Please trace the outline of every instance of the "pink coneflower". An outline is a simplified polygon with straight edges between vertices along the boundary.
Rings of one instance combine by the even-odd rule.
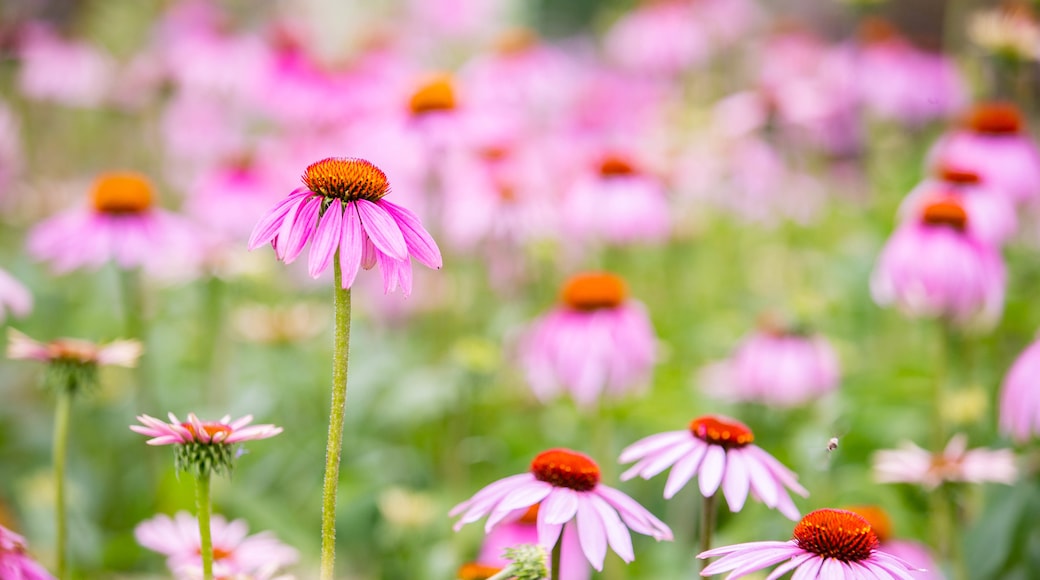
[[[275,172],[249,155],[237,155],[224,162],[201,173],[189,188],[184,210],[209,232],[219,236],[236,238],[248,236],[255,225],[255,215],[260,214],[281,196],[281,190]]]
[[[893,538],[892,533],[893,526],[887,513],[878,506],[870,505],[846,507],[845,509],[857,514],[866,519],[877,536],[880,550],[905,561],[919,570],[912,576],[916,580],[945,580],[940,568],[936,563],[929,548],[920,542]]]
[[[7,580],[55,580],[53,576],[29,556],[26,549],[26,543],[23,537],[0,525],[0,578]]]
[[[21,63],[18,80],[19,89],[27,98],[54,102],[66,106],[90,108],[97,107],[104,101],[115,74],[115,66],[110,56],[86,43],[61,38],[50,26],[40,23],[31,23],[20,31],[20,45],[17,52]]]
[[[227,521],[221,515],[214,515],[211,520],[214,561],[214,574],[218,577],[238,577],[242,575],[251,578],[296,563],[299,553],[293,548],[280,542],[271,532],[263,532],[248,536],[248,527],[244,520]],[[179,512],[173,517],[160,514],[137,525],[133,533],[137,542],[144,547],[167,556],[167,566],[171,571],[179,575],[202,569],[201,540],[197,519],[186,512]]]
[[[551,449],[536,456],[531,464],[530,472],[505,478],[487,486],[468,500],[454,507],[449,515],[461,517],[455,525],[455,530],[488,515],[485,531],[489,531],[501,523],[520,516],[532,505],[540,503],[537,525],[539,543],[550,551],[567,529],[575,529],[584,555],[595,569],[601,571],[608,546],[626,562],[631,562],[634,558],[629,530],[661,540],[672,540],[671,529],[625,494],[601,483],[599,466],[586,455],[565,449]]]
[[[16,178],[22,169],[24,164],[24,159],[20,133],[20,121],[4,101],[0,99],[0,208]]]
[[[537,397],[545,401],[566,390],[580,406],[588,407],[604,396],[620,396],[646,384],[656,357],[656,338],[644,306],[639,302],[629,299],[624,281],[610,273],[587,273],[574,276],[566,283],[561,294],[562,304],[534,322],[520,344],[520,359],[532,389]]]
[[[953,437],[941,453],[931,453],[910,442],[905,442],[898,450],[884,450],[874,453],[873,466],[875,478],[879,483],[913,483],[922,485],[927,489],[933,489],[945,482],[981,483],[992,482],[1011,485],[1016,481],[1018,473],[1014,454],[1011,450],[967,449],[967,437],[962,433]]]
[[[504,521],[487,532],[476,561],[477,568],[470,569],[500,570],[510,564],[511,560],[505,556],[506,550],[524,544],[538,544],[537,522],[540,504],[534,504],[517,519]],[[562,533],[561,546],[560,577],[569,580],[586,580],[591,576],[592,568],[581,552],[580,542],[573,529],[567,529]],[[464,578],[460,572],[460,579]]]
[[[871,288],[875,301],[882,306],[894,305],[911,317],[941,317],[960,325],[985,327],[997,322],[1003,310],[1005,283],[1005,268],[998,249],[970,235],[967,224],[970,217],[959,200],[953,197],[945,197],[933,201],[923,208],[918,219],[900,225],[883,249],[871,278]]]
[[[638,462],[621,475],[621,480],[627,480],[637,476],[648,479],[672,467],[664,489],[664,497],[669,500],[696,475],[701,493],[705,497],[711,497],[721,488],[731,511],[738,512],[743,508],[749,492],[769,507],[776,509],[793,521],[801,516],[786,489],[805,497],[809,494],[797,481],[797,476],[764,450],[753,444],[754,436],[751,430],[741,422],[723,416],[708,415],[692,420],[688,430],[664,432],[647,437],[625,448],[620,457],[621,463]]]
[[[1040,341],[1036,341],[1024,350],[1018,357],[1004,379],[1000,407],[1000,426],[1002,431],[1012,436],[1016,441],[1025,442],[1040,432],[1040,384],[1036,381],[1040,374]]]
[[[53,217],[35,226],[28,236],[28,252],[37,259],[50,262],[54,272],[63,273],[83,267],[98,268],[112,259],[122,269],[142,267],[160,273],[169,270],[171,263],[191,262],[196,258],[195,236],[191,226],[180,217],[154,206],[155,194],[150,181],[142,175],[130,172],[104,173],[95,181],[90,199],[90,207],[71,210]]]
[[[19,318],[25,316],[32,310],[33,300],[32,295],[24,285],[9,274],[0,267],[0,324],[4,321],[8,311]]]
[[[913,188],[901,204],[899,214],[902,220],[919,220],[928,204],[945,197],[954,197],[960,202],[968,217],[966,228],[970,236],[996,246],[1000,246],[1014,234],[1019,226],[1014,204],[1009,200],[1008,196],[994,190],[992,186],[982,183],[978,173],[949,167],[939,169],[935,176],[927,178]]]
[[[138,433],[151,437],[146,443],[150,445],[177,445],[194,443],[209,444],[222,444],[229,445],[246,441],[264,439],[280,434],[283,429],[270,424],[247,426],[253,419],[252,415],[247,415],[232,422],[230,415],[226,415],[218,421],[202,421],[193,413],[189,413],[186,421],[182,422],[172,413],[168,413],[171,423],[166,423],[159,419],[146,415],[136,417],[143,425],[131,425],[130,429]]]
[[[606,52],[613,61],[630,70],[672,76],[684,73],[708,60],[712,51],[709,21],[700,19],[693,3],[682,0],[644,2],[631,11],[626,13],[613,24],[605,36]]]
[[[1011,202],[1018,203],[1036,199],[1040,193],[1040,151],[1033,139],[1026,131],[1025,121],[1019,109],[1012,103],[978,103],[966,117],[962,128],[950,131],[937,141],[929,153],[929,165],[933,167],[949,166],[977,173],[983,182],[1009,197]]]
[[[103,345],[84,340],[71,338],[60,338],[48,343],[39,342],[14,329],[8,328],[8,337],[7,356],[12,359],[35,360],[46,362],[57,362],[66,361],[72,363],[108,366],[134,367],[143,350],[141,344],[135,340],[119,340]]]
[[[360,267],[369,269],[378,263],[382,271],[385,291],[390,293],[400,285],[405,296],[410,295],[412,284],[411,257],[431,268],[441,268],[442,260],[439,248],[413,212],[383,199],[389,192],[389,184],[384,173],[366,160],[328,157],[309,166],[303,176],[304,187],[298,188],[264,215],[256,226],[249,240],[251,250],[271,241],[278,258],[289,264],[299,256],[308,240],[313,238],[308,261],[310,275],[317,278],[337,257],[342,270],[342,289],[351,288]]]
[[[762,541],[739,544],[713,549],[699,554],[697,558],[724,556],[701,571],[703,577],[733,571],[726,579],[742,578],[752,572],[783,562],[767,576],[767,580],[774,580],[794,570],[793,577],[798,579],[825,578],[829,580],[911,580],[916,567],[879,549],[879,541],[869,522],[861,516],[850,511],[826,508],[807,514],[795,527],[792,540],[786,541]]]

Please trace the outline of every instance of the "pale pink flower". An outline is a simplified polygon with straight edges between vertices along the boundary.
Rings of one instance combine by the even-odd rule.
[[[0,578],[7,580],[56,580],[41,565],[34,561],[27,552],[27,544],[22,536],[0,525]]]
[[[63,39],[47,25],[40,23],[32,23],[21,30],[18,53],[21,63],[18,79],[19,89],[27,98],[53,102],[72,107],[94,108],[102,104],[115,76],[115,64],[111,57],[100,50],[84,42]]]
[[[608,56],[623,67],[634,71],[673,76],[686,72],[706,62],[712,51],[709,20],[699,18],[694,2],[682,0],[667,0],[643,3],[631,11],[623,14],[608,30],[605,37],[605,48]]]
[[[383,274],[384,290],[388,293],[400,286],[406,297],[412,292],[412,257],[430,268],[439,269],[443,262],[436,243],[413,212],[384,199],[389,192],[389,184],[384,173],[369,162],[358,159],[328,158],[310,165],[303,176],[304,186],[295,190],[261,217],[248,241],[251,250],[271,241],[278,259],[291,264],[301,253],[308,240],[312,240],[308,263],[310,276],[317,278],[337,257],[342,269],[342,288],[351,288],[361,266],[369,270],[378,263]]]
[[[269,531],[248,536],[248,527],[244,520],[236,520],[229,522],[221,515],[213,515],[210,522],[214,557],[214,573],[216,577],[270,578],[277,569],[293,564],[299,559],[297,550],[281,542]],[[202,566],[199,526],[196,518],[183,511],[172,517],[160,514],[137,525],[133,533],[137,542],[144,547],[167,556],[167,567],[180,578],[189,577],[195,571],[200,571]]]
[[[49,261],[56,274],[82,268],[97,269],[112,259],[122,270],[142,267],[151,272],[162,274],[175,270],[177,265],[194,263],[199,257],[194,228],[183,218],[154,206],[155,194],[149,180],[140,174],[128,172],[102,174],[95,182],[88,207],[72,209],[37,224],[30,232],[27,244],[30,255],[39,260]]]
[[[741,578],[751,573],[784,562],[767,576],[766,580],[775,580],[792,571],[795,579],[823,578],[830,580],[914,580],[917,569],[912,565],[879,549],[879,541],[869,522],[858,514],[844,510],[825,508],[807,514],[795,527],[792,540],[786,541],[758,541],[716,548],[697,555],[699,559],[724,556],[701,571],[701,576],[712,576],[730,571],[727,580]]]
[[[731,511],[738,512],[743,508],[749,493],[769,507],[776,509],[790,519],[797,520],[800,514],[787,491],[788,489],[804,497],[809,494],[797,481],[797,476],[769,454],[753,443],[754,436],[751,430],[741,422],[723,416],[708,415],[692,420],[688,430],[664,432],[647,437],[625,448],[619,457],[622,463],[637,462],[620,476],[623,481],[637,476],[648,479],[672,467],[664,489],[664,497],[669,500],[696,475],[701,493],[704,497],[713,497],[721,487]]]
[[[278,174],[263,163],[247,155],[239,155],[221,164],[204,170],[189,188],[184,210],[207,232],[221,237],[236,239],[249,236],[256,222],[255,216],[260,214],[280,198],[282,193]]]
[[[956,434],[941,453],[932,453],[908,441],[895,450],[884,450],[874,453],[873,466],[875,480],[881,483],[918,483],[927,489],[934,489],[945,482],[984,483],[991,482],[1012,485],[1017,479],[1018,474],[1015,455],[1011,450],[967,449],[967,435]]]
[[[0,324],[4,321],[8,312],[17,317],[24,317],[32,310],[33,302],[33,297],[28,288],[0,267]]]
[[[44,362],[68,362],[87,365],[108,366],[118,366],[130,368],[135,366],[143,351],[141,343],[135,340],[118,340],[103,345],[84,340],[71,338],[59,338],[47,343],[39,342],[12,328],[8,328],[7,356],[12,359],[33,360]]]
[[[151,437],[146,443],[150,445],[180,445],[194,443],[230,445],[247,441],[265,439],[281,433],[283,429],[270,424],[246,426],[254,420],[251,414],[232,421],[230,415],[226,415],[218,421],[202,421],[193,413],[189,413],[185,422],[181,422],[173,413],[169,413],[170,424],[159,419],[146,415],[136,417],[143,425],[131,425],[130,429],[137,433]]]
[[[536,456],[532,462],[530,472],[516,475],[494,482],[451,510],[450,517],[461,516],[454,526],[456,530],[483,517],[488,516],[484,531],[489,532],[499,524],[517,518],[533,505],[540,504],[537,520],[538,543],[551,552],[566,528],[575,528],[582,552],[595,569],[601,571],[608,546],[626,562],[635,560],[629,530],[661,540],[672,540],[671,529],[625,494],[601,483],[599,466],[588,456],[566,449],[551,449]]]
[[[1004,378],[1000,403],[1000,427],[1003,432],[1012,436],[1016,441],[1025,442],[1040,432],[1040,341],[1036,341],[1027,347],[1018,357]]]
[[[590,407],[602,398],[621,396],[646,385],[656,358],[656,337],[645,308],[641,303],[627,298],[627,287],[619,277],[605,273],[588,273],[571,277],[562,291],[562,304],[534,322],[521,341],[519,357],[531,387],[538,399],[547,400],[564,391],[568,392],[580,407]]]
[[[538,531],[537,520],[540,504],[534,504],[517,519],[503,522],[488,531],[482,544],[476,562],[487,567],[505,568],[511,561],[505,557],[505,549],[524,544],[538,544]],[[588,580],[591,576],[592,570],[586,558],[582,556],[580,542],[573,527],[569,527],[562,534],[561,547],[560,578],[570,580]]]
[[[975,172],[949,168],[941,168],[936,176],[927,178],[915,186],[900,205],[899,213],[900,221],[919,220],[928,205],[938,199],[951,196],[959,200],[968,217],[966,227],[970,236],[998,247],[1012,237],[1018,228],[1018,220],[1015,206],[1006,195],[994,190],[993,187],[981,182],[981,177]]]

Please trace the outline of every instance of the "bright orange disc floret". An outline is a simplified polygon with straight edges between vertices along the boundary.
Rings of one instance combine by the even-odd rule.
[[[754,434],[748,426],[738,421],[713,415],[707,415],[692,420],[689,426],[691,433],[698,438],[710,444],[721,446],[727,448],[738,448],[754,443]]]
[[[969,114],[966,120],[967,126],[977,133],[999,135],[1009,135],[1021,133],[1024,123],[1022,113],[1014,104],[1003,102],[993,102],[989,103],[981,103],[975,106]]]
[[[308,189],[323,196],[337,198],[347,202],[362,199],[374,202],[389,194],[389,183],[385,173],[369,161],[353,158],[326,158],[308,166],[302,178]]]
[[[851,511],[826,508],[814,511],[806,515],[795,527],[793,537],[799,547],[825,558],[831,558],[845,562],[854,562],[867,559],[879,545],[879,541],[869,522],[861,516]]]
[[[538,480],[546,482],[556,487],[563,487],[579,491],[590,491],[600,482],[600,471],[597,464],[589,457],[583,454],[566,449],[552,449],[544,452],[535,457],[531,464],[531,472]]]
[[[413,93],[409,103],[411,112],[416,115],[432,112],[453,110],[456,106],[456,100],[454,88],[451,77],[445,74],[433,76]]]
[[[132,214],[141,213],[149,209],[153,203],[153,189],[149,180],[142,175],[132,172],[114,172],[102,174],[95,182],[92,192],[92,201],[96,211],[112,214]]]
[[[583,273],[571,277],[565,284],[562,290],[561,297],[564,304],[576,310],[588,311],[600,309],[615,308],[621,305],[627,297],[627,288],[625,282],[619,276],[608,273]]]
[[[966,211],[958,200],[950,195],[937,198],[924,207],[921,218],[922,222],[926,224],[938,226],[947,226],[959,231],[964,231],[967,226],[968,215]]]

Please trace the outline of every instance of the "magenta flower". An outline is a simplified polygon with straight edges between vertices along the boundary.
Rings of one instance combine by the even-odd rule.
[[[540,504],[534,504],[518,519],[501,523],[488,531],[482,544],[476,563],[489,569],[500,569],[509,565],[510,561],[505,555],[505,550],[523,544],[538,544],[537,520]],[[586,580],[591,577],[592,569],[582,552],[579,539],[571,526],[563,532],[561,542],[560,578],[571,580]]]
[[[873,466],[875,480],[881,483],[918,483],[927,489],[934,489],[946,482],[982,483],[992,482],[1010,485],[1016,481],[1018,474],[1015,456],[1011,450],[967,449],[967,437],[962,433],[953,437],[941,453],[932,453],[910,442],[905,442],[898,450],[884,450],[874,453]]]
[[[109,55],[86,43],[62,38],[48,25],[40,23],[32,23],[20,30],[20,41],[18,49],[20,64],[18,86],[23,95],[31,99],[53,102],[70,107],[94,108],[102,104],[112,83],[115,73],[115,64]]]
[[[750,492],[767,506],[775,509],[794,521],[801,515],[788,494],[788,489],[804,497],[809,494],[797,481],[797,476],[764,450],[753,444],[754,436],[751,430],[741,422],[726,417],[707,415],[692,420],[688,430],[664,432],[647,437],[625,448],[620,455],[621,463],[638,462],[620,476],[623,481],[638,476],[648,479],[672,467],[664,489],[664,497],[669,500],[696,475],[699,481],[700,492],[705,497],[712,497],[721,488],[731,511],[738,512],[742,509]]]
[[[947,167],[939,168],[936,177],[927,178],[915,186],[900,205],[899,214],[902,221],[919,220],[928,205],[945,197],[952,197],[959,201],[967,216],[966,231],[972,237],[996,247],[1000,246],[1014,235],[1019,226],[1015,206],[1007,195],[995,190],[992,185],[983,184],[979,173]]]
[[[358,159],[328,158],[309,165],[303,177],[304,187],[298,188],[264,215],[254,229],[249,241],[251,250],[271,241],[278,258],[289,264],[300,255],[308,240],[312,241],[308,262],[310,276],[317,278],[337,257],[342,269],[342,288],[351,288],[360,267],[370,269],[378,263],[382,271],[385,291],[390,293],[400,285],[406,297],[412,291],[411,257],[431,268],[441,268],[442,260],[438,247],[415,214],[384,199],[389,192],[389,184],[384,173],[369,162]]]
[[[933,201],[924,207],[918,219],[901,224],[883,249],[871,278],[871,288],[875,301],[882,306],[894,305],[910,317],[941,317],[963,326],[986,327],[996,322],[1002,314],[1006,279],[1004,264],[998,249],[971,236],[967,226],[969,216],[957,198],[947,196]]]
[[[241,575],[251,578],[260,576],[269,577],[269,572],[296,563],[299,553],[293,548],[280,542],[270,531],[248,536],[248,525],[242,520],[227,521],[221,515],[214,515],[211,520],[212,544],[214,556],[214,573],[216,577],[237,577]],[[196,571],[201,572],[202,566],[200,533],[196,518],[185,512],[179,512],[172,518],[164,514],[160,514],[137,525],[133,533],[137,542],[144,547],[167,556],[167,566],[178,578]]]
[[[547,400],[566,390],[580,406],[588,407],[604,396],[620,396],[646,384],[656,357],[656,338],[645,309],[641,303],[626,298],[627,290],[623,281],[617,276],[606,273],[587,273],[572,277],[563,288],[562,305],[535,321],[520,345],[521,362],[533,391],[539,399]]]
[[[26,549],[26,542],[22,536],[0,525],[0,578],[14,580],[54,580],[54,577],[28,555]]]
[[[455,525],[456,530],[483,517],[488,516],[484,531],[489,532],[501,523],[518,518],[532,505],[540,504],[537,520],[538,543],[550,551],[567,529],[573,529],[577,534],[582,552],[594,569],[601,570],[608,546],[626,562],[631,562],[634,558],[629,529],[659,540],[672,540],[672,530],[624,493],[600,483],[600,470],[594,461],[586,455],[565,449],[551,449],[536,456],[532,462],[530,472],[509,477],[490,484],[468,500],[454,507],[449,515],[461,517]]]
[[[629,70],[666,76],[677,76],[707,61],[713,50],[710,34],[713,27],[706,24],[712,21],[701,19],[694,3],[677,0],[645,3],[620,17],[605,34],[606,51],[611,59]]]
[[[1040,383],[1036,380],[1040,375],[1040,341],[1036,341],[1027,347],[1018,357],[1004,378],[1000,406],[1000,427],[1003,432],[1012,436],[1016,441],[1025,442],[1040,432]]]
[[[163,445],[196,443],[211,444],[232,444],[272,437],[282,432],[283,428],[268,424],[247,426],[253,419],[252,415],[248,415],[231,422],[231,415],[226,415],[216,422],[203,422],[193,413],[189,413],[185,422],[180,422],[173,413],[168,413],[171,424],[146,415],[136,417],[143,425],[131,425],[130,430],[153,438],[146,442],[151,445]]]
[[[729,572],[727,580],[741,578],[752,572],[783,562],[767,576],[766,580],[775,580],[794,570],[793,579],[825,578],[831,580],[913,580],[911,572],[918,571],[912,565],[879,549],[879,541],[869,522],[861,516],[850,511],[825,508],[807,514],[795,527],[792,540],[786,541],[758,541],[716,548],[699,554],[697,558],[723,557],[700,572],[703,577]]]
[[[32,295],[26,287],[0,267],[0,324],[4,321],[8,311],[18,317],[24,317],[31,311],[33,303],[33,299]]]
[[[63,273],[83,267],[95,269],[112,259],[122,269],[142,267],[159,273],[169,271],[172,264],[195,263],[198,251],[193,228],[182,218],[153,206],[155,194],[147,177],[131,172],[102,174],[96,181],[91,196],[91,207],[71,210],[53,217],[35,226],[28,237],[28,252],[36,259],[50,262],[55,273]]]

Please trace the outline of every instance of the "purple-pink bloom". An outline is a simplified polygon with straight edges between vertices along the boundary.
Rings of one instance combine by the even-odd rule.
[[[0,525],[0,578],[7,580],[54,580],[54,577],[28,555],[24,538],[20,535]]]
[[[226,415],[218,421],[202,421],[193,413],[188,414],[186,421],[182,422],[172,413],[168,413],[171,423],[166,423],[159,419],[146,415],[136,417],[144,425],[131,425],[130,429],[137,433],[151,437],[146,444],[153,445],[163,445],[197,443],[210,444],[231,444],[268,438],[281,433],[283,429],[270,424],[246,426],[254,420],[251,414],[232,421],[230,415]]]
[[[40,342],[12,328],[8,328],[7,357],[16,360],[35,360],[43,362],[67,362],[86,365],[134,367],[143,352],[142,344],[135,340],[118,340],[103,345],[80,339],[70,338],[59,338],[47,343]]]
[[[730,572],[726,580],[735,580],[751,573],[784,562],[767,576],[765,580],[775,580],[792,571],[795,579],[824,578],[828,580],[913,580],[916,567],[879,549],[879,541],[869,522],[858,514],[844,510],[825,508],[807,514],[795,527],[792,540],[786,541],[758,541],[716,548],[697,555],[700,559],[724,556],[701,571],[701,577]]]
[[[102,104],[112,83],[115,73],[115,65],[110,56],[86,43],[61,38],[53,28],[44,23],[30,23],[20,30],[18,53],[21,63],[18,79],[18,86],[23,95],[31,99],[54,102],[62,105],[74,107],[93,108]]]
[[[580,406],[591,407],[603,396],[618,397],[647,384],[656,356],[656,338],[645,308],[641,303],[628,299],[625,284],[619,277],[606,273],[587,273],[574,276],[566,284],[562,293],[562,304],[534,322],[520,344],[520,359],[531,387],[537,397],[547,400],[566,390]]]
[[[901,220],[919,220],[925,209],[930,203],[947,196],[956,198],[961,204],[967,216],[966,230],[970,236],[994,246],[999,247],[1014,235],[1019,226],[1015,206],[1008,195],[995,190],[993,186],[983,183],[978,173],[950,167],[940,168],[935,177],[927,178],[915,186],[900,205],[899,214]]]
[[[532,462],[530,472],[507,477],[488,485],[468,500],[456,505],[449,514],[460,518],[453,528],[457,529],[488,515],[484,531],[489,532],[500,524],[517,519],[533,505],[540,504],[537,519],[538,543],[550,551],[568,530],[576,532],[581,550],[591,565],[598,570],[602,568],[608,546],[626,562],[635,560],[629,530],[661,540],[672,540],[672,533],[668,527],[627,495],[601,483],[599,466],[586,455],[565,449],[551,449],[536,456]]]
[[[701,493],[704,497],[713,497],[720,487],[732,512],[738,512],[743,508],[749,493],[769,507],[776,509],[791,520],[797,520],[800,514],[788,493],[788,489],[804,497],[809,494],[797,481],[797,476],[764,450],[753,444],[754,436],[751,430],[741,422],[726,417],[707,415],[693,420],[687,430],[665,432],[647,437],[625,448],[619,457],[622,463],[637,462],[622,475],[621,480],[627,480],[637,476],[648,479],[671,467],[672,469],[664,488],[664,497],[669,500],[696,475]]]
[[[878,538],[880,550],[905,561],[919,570],[912,576],[917,580],[945,580],[941,569],[935,561],[928,546],[916,541],[901,539],[894,539],[892,532],[893,528],[891,520],[886,512],[878,506],[871,505],[845,507],[845,509],[861,516],[868,521]]]
[[[983,448],[967,450],[967,436],[962,433],[954,436],[941,453],[932,453],[910,442],[904,442],[899,449],[877,451],[873,458],[873,468],[875,480],[881,483],[918,483],[927,489],[935,489],[945,482],[982,483],[991,482],[1012,485],[1018,478],[1015,454],[1009,449],[992,450]]]
[[[24,317],[31,311],[33,303],[33,299],[32,295],[24,285],[0,267],[0,324],[4,321],[8,311],[18,317]]]
[[[1035,341],[1020,354],[1004,378],[1000,404],[1000,424],[1001,430],[1019,442],[1025,442],[1040,432],[1040,358],[1040,341]]]
[[[524,544],[538,544],[537,520],[540,504],[534,504],[516,520],[502,522],[487,532],[476,561],[478,564],[490,567],[504,568],[510,564],[510,560],[505,557],[505,549]],[[588,580],[591,576],[592,569],[581,550],[579,539],[572,526],[563,532],[561,542],[560,578],[568,580]]]
[[[400,286],[406,297],[412,292],[411,257],[431,268],[441,268],[442,260],[439,248],[413,212],[383,199],[389,192],[389,184],[384,173],[366,160],[345,158],[328,158],[310,165],[303,176],[304,187],[298,188],[268,211],[257,224],[249,240],[251,250],[271,241],[279,260],[290,263],[300,256],[307,241],[311,241],[308,263],[310,276],[317,278],[337,258],[342,272],[342,289],[351,288],[360,268],[370,269],[378,263],[382,272],[385,292],[389,293]]]

